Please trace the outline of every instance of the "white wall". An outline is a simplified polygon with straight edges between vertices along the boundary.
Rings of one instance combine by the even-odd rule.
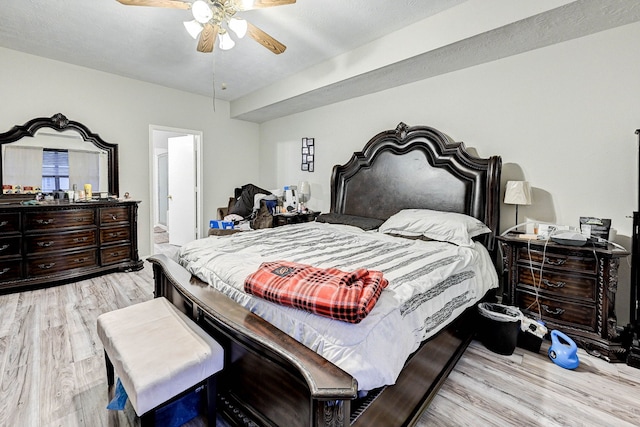
[[[579,216],[611,217],[613,227],[619,231],[616,241],[630,249],[632,222],[627,216],[637,209],[638,143],[634,132],[640,125],[640,24],[636,23],[393,89],[263,123],[260,128],[261,169],[260,183],[270,188],[306,180],[312,184],[312,194],[308,204],[312,209],[328,211],[330,204],[329,184],[332,165],[344,163],[373,136],[381,131],[394,128],[401,120],[410,125],[430,125],[476,149],[480,156],[501,155],[503,160],[503,179],[527,179],[534,188],[533,205],[520,207],[520,218],[578,226]],[[314,137],[316,145],[316,173],[300,172],[300,141],[301,137]],[[629,265],[624,259],[620,271],[620,284],[617,311],[621,322],[628,321],[628,291]],[[501,222],[503,230],[515,222],[514,206],[503,205]]]
[[[149,153],[149,125],[154,125],[203,131],[203,182],[204,206],[203,227],[208,227],[208,219],[215,218],[217,206],[225,206],[234,187],[258,179],[258,124],[229,119],[229,106],[227,102],[216,101],[216,112],[211,99],[89,69],[0,48],[0,133],[36,117],[49,117],[59,112],[74,120],[82,123],[106,141],[119,144],[120,193],[129,192],[134,199],[140,200],[138,219],[138,232],[139,250],[141,257],[150,254],[151,224]]]

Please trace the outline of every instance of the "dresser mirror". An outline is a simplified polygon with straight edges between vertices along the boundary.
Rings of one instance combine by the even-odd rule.
[[[61,194],[76,185],[78,190],[83,190],[85,184],[90,184],[94,195],[118,195],[119,188],[118,179],[118,145],[107,143],[81,123],[69,120],[63,115],[59,113],[49,118],[35,118],[22,125],[16,125],[7,132],[0,134],[0,176],[2,187],[1,199],[34,199],[36,192]]]

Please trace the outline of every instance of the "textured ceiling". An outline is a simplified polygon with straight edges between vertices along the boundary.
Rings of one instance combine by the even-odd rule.
[[[231,51],[221,51],[217,45],[213,54],[196,52],[196,43],[185,30],[182,22],[193,19],[191,11],[122,5],[115,0],[3,0],[0,12],[0,46],[8,48],[212,97],[215,83],[216,98],[230,101],[322,61],[359,46],[459,3],[464,0],[300,0],[295,4],[243,12],[239,14],[287,46],[287,50],[282,55],[275,55],[248,37],[241,39]],[[227,89],[221,90],[223,83]]]
[[[248,37],[237,42],[235,49],[224,51],[216,48],[212,55],[196,52],[196,42],[188,36],[181,22],[192,19],[190,11],[147,7],[125,6],[114,0],[2,0],[0,15],[0,46],[24,52],[232,102],[232,117],[259,122],[470,66],[640,20],[640,3],[636,0],[602,0],[562,1],[544,0],[516,5],[509,0],[298,0],[296,4],[243,12],[242,16],[286,45],[287,49],[282,55],[275,55]],[[376,50],[387,38],[416,26],[430,27],[438,17],[460,10],[480,10],[482,14],[465,16],[449,23],[442,32],[468,27],[493,20],[497,10],[514,9],[509,16],[517,16],[518,8],[538,8],[521,19],[484,26],[474,34],[469,34],[435,47],[395,59],[390,63],[352,72],[295,92],[268,98],[261,93],[281,87],[293,87],[287,83],[295,76],[313,76],[314,82],[322,79],[309,72],[353,51],[361,52],[359,59],[366,57],[391,56],[394,52]],[[411,38],[401,44],[406,45],[425,43]],[[342,62],[343,68],[357,68],[360,64]],[[430,34],[436,40],[439,34]]]

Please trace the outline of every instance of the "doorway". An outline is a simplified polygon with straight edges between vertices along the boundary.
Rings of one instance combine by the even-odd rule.
[[[150,125],[150,159],[152,175],[151,201],[151,242],[152,253],[175,253],[182,244],[201,237],[202,204],[201,199],[201,164],[202,132]]]

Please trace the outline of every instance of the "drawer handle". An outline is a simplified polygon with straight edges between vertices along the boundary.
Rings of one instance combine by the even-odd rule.
[[[74,239],[74,242],[86,242],[88,239],[89,238],[85,236],[83,237],[78,237]]]
[[[116,221],[118,219],[116,215],[111,215],[111,219],[114,221]]]
[[[0,270],[0,275],[3,275],[9,271],[10,271],[10,268],[4,268],[4,270],[3,268],[1,272]]]
[[[37,242],[37,245],[40,247],[50,247],[54,245],[56,243],[53,241],[50,241],[46,242]]]
[[[541,306],[544,310],[547,313],[551,315],[562,315],[565,311],[565,310],[561,308],[557,308],[553,310],[550,309],[548,305],[542,304]]]
[[[6,244],[0,247],[0,251],[3,251],[10,247],[10,245]]]
[[[77,263],[81,263],[86,261],[90,258],[87,257],[82,258],[74,259],[74,262]]]
[[[36,219],[35,222],[42,225],[48,225],[54,223],[54,219],[43,220],[41,219]]]
[[[552,266],[560,266],[565,264],[567,260],[565,259],[555,259],[546,258],[546,256],[544,261],[548,264]]]
[[[117,257],[121,255],[121,253],[119,252],[112,252],[108,255],[111,257]]]
[[[566,286],[566,282],[559,281],[557,282],[552,282],[546,279],[543,279],[542,282],[543,283],[548,287],[555,288],[562,288]]]
[[[119,237],[125,235],[125,233],[123,232],[113,232],[109,234],[109,237]]]
[[[39,264],[38,267],[42,269],[50,269],[56,265],[55,261],[54,263],[44,264]]]
[[[1,221],[0,223],[0,227],[3,227],[8,224],[8,221]]]

